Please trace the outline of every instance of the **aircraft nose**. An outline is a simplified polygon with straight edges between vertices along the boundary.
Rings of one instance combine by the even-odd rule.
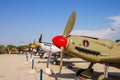
[[[35,45],[36,46],[40,46],[40,42],[36,42]]]
[[[55,45],[55,46],[59,47],[57,48],[64,47],[65,48],[67,44],[67,38],[66,38],[62,36],[55,36],[52,40],[52,41]]]

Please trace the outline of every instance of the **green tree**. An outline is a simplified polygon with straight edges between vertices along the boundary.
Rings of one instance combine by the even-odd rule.
[[[4,45],[0,45],[0,54],[4,54],[8,52],[6,52],[6,47]]]
[[[28,45],[22,45],[24,46],[19,46],[16,48],[20,51],[24,51],[27,47],[28,49]]]
[[[10,49],[16,48],[18,48],[14,45],[7,45],[7,49],[12,50]]]

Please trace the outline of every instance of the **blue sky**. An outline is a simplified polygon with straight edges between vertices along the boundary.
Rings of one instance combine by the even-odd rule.
[[[77,16],[75,25],[73,30],[73,34],[76,34],[76,30],[78,35],[79,33],[80,35],[79,30],[84,33],[86,31],[90,32],[91,34],[93,31],[93,35],[92,34],[89,36],[93,36],[94,34],[95,31],[110,31],[109,30],[111,27],[116,28],[117,32],[113,32],[118,35],[120,31],[118,31],[120,26],[120,4],[120,0],[0,0],[0,45],[9,45],[7,44],[22,45],[31,43],[35,40],[34,39],[37,41],[41,33],[43,36],[42,42],[43,41],[51,42],[52,37],[59,34],[62,34],[66,25],[68,19],[72,12],[72,11],[76,11]],[[110,35],[114,36],[113,33],[110,33],[109,36]],[[113,37],[108,37],[109,39],[113,39]],[[117,36],[114,39],[120,38]],[[100,37],[102,38],[107,37],[105,36]],[[108,33],[104,33],[108,35]],[[117,24],[117,28],[116,26]]]

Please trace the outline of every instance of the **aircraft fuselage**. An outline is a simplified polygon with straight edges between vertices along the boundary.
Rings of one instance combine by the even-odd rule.
[[[65,49],[67,53],[68,52],[69,54],[69,52],[73,55],[79,57],[80,57],[88,61],[98,63],[96,62],[103,63],[120,63],[120,50],[119,52],[120,47],[120,43],[118,43],[105,39],[100,39],[91,37],[81,36],[71,36],[67,37],[68,39],[67,45]]]

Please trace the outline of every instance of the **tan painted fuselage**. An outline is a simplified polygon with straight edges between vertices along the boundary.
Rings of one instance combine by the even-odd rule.
[[[95,38],[91,37],[81,36],[69,36],[68,39],[67,47],[65,48],[66,52],[70,53],[70,54],[81,58],[91,62],[98,63],[120,63],[120,43],[115,42],[110,40],[104,39]]]

